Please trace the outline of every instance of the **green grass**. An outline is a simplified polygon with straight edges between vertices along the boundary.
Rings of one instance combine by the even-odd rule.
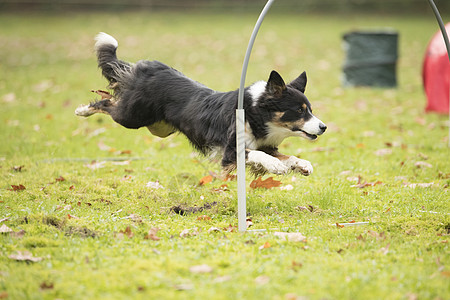
[[[164,140],[152,136],[145,130],[128,130],[116,125],[107,115],[81,119],[73,115],[74,108],[95,98],[90,89],[102,89],[106,83],[97,69],[92,47],[93,36],[100,31],[111,33],[120,41],[119,57],[132,61],[145,58],[157,59],[175,67],[189,76],[217,90],[232,90],[238,87],[243,55],[257,15],[216,15],[153,13],[101,14],[87,13],[63,15],[0,15],[0,125],[0,218],[10,218],[2,223],[16,232],[24,230],[23,236],[0,233],[0,299],[164,299],[177,298],[200,299],[296,299],[450,299],[450,259],[448,241],[450,226],[449,195],[450,173],[447,116],[424,114],[425,98],[421,82],[421,65],[426,45],[437,27],[432,14],[421,17],[395,16],[267,15],[253,50],[247,82],[265,79],[274,68],[287,80],[293,79],[305,69],[308,75],[307,93],[316,114],[330,129],[316,142],[288,138],[280,147],[283,152],[310,160],[315,168],[313,176],[279,176],[275,178],[293,189],[247,190],[247,207],[255,229],[270,229],[266,232],[240,233],[223,230],[237,224],[236,181],[224,182],[217,179],[202,187],[197,182],[211,171],[220,173],[219,166],[193,154],[184,136],[172,136]],[[376,28],[391,26],[400,32],[399,86],[395,89],[341,88],[339,78],[344,57],[341,47],[341,34],[356,28]],[[212,208],[182,216],[169,211],[172,206],[198,207],[215,202]],[[301,232],[308,239],[303,242],[285,241],[275,236],[274,231]],[[29,251],[42,261],[27,262],[10,259],[18,251]],[[337,228],[334,224],[353,221],[370,223],[363,226]],[[144,239],[149,229],[159,227],[158,241]],[[209,273],[191,272],[190,267],[204,264],[212,268]],[[87,167],[93,160],[106,162],[102,168],[93,170]],[[358,175],[364,183],[382,183],[362,188],[354,187]],[[149,181],[160,183],[165,189],[152,189],[146,186]],[[13,185],[23,184],[26,190],[11,191]],[[186,228],[197,235],[179,237]],[[386,147],[392,152],[382,156],[375,154]],[[414,164],[423,160],[431,166],[419,168]],[[99,143],[116,149],[112,151],[100,150]],[[409,187],[418,183],[434,183],[428,187]],[[223,183],[229,187],[225,192],[216,191]],[[117,164],[116,160],[131,160],[129,165]],[[220,228],[221,232],[207,232],[212,227]],[[122,234],[129,227],[134,236]],[[206,215],[212,219],[201,220],[200,215]],[[313,207],[313,212],[301,208]]]

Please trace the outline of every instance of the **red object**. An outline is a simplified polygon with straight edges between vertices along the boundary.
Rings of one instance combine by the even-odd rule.
[[[443,37],[441,31],[437,31],[431,40],[427,48],[424,60],[422,76],[423,76],[423,82],[428,101],[426,108],[427,113],[431,111],[441,113],[449,113],[450,85],[450,63]],[[450,31],[450,22],[445,27],[448,35]]]

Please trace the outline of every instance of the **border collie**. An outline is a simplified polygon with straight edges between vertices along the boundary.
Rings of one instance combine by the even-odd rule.
[[[237,107],[238,90],[227,92],[217,92],[187,77],[178,71],[158,61],[141,60],[134,64],[119,60],[116,55],[118,44],[115,38],[105,33],[99,33],[96,37],[95,48],[99,66],[113,93],[104,92],[101,100],[76,108],[75,115],[87,117],[97,113],[109,114],[114,121],[127,128],[136,129],[146,126],[153,135],[164,138],[176,132],[181,132],[188,138],[193,147],[203,154],[208,155],[217,152],[222,154],[222,166],[225,172],[234,171],[236,164],[236,118],[235,111]],[[314,140],[326,130],[326,125],[312,114],[311,105],[304,93],[307,80],[305,72],[287,85],[276,71],[272,71],[267,82],[259,81],[246,88],[244,95],[244,108],[246,115],[245,145],[246,149],[246,163],[255,174],[271,173],[276,174],[284,174],[290,171],[299,172],[306,176],[314,171],[310,162],[296,157],[281,154],[277,147],[285,138],[293,136]]]

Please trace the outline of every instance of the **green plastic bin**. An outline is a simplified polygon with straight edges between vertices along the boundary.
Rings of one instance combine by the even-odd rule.
[[[344,49],[346,53],[346,59],[343,68],[343,86],[364,86],[383,87],[387,88],[396,87],[397,83],[396,74],[396,68],[398,56],[398,33],[390,30],[388,31],[357,31],[348,33],[343,36]]]

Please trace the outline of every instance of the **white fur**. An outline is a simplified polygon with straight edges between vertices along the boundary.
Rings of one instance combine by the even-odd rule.
[[[118,43],[116,39],[110,35],[103,32],[100,32],[95,38],[96,43],[95,44],[95,50],[98,50],[101,46],[106,45],[112,45],[116,48],[118,47]]]
[[[317,118],[318,117],[313,116],[312,118],[305,123],[302,129],[303,130],[308,133],[311,134],[315,135],[323,133],[322,128],[321,130],[320,125],[323,125],[322,121]]]
[[[276,174],[284,174],[288,172],[289,170],[288,166],[284,164],[278,159],[272,156],[261,151],[253,150],[248,153],[247,160],[247,164],[253,164],[257,166],[261,166],[266,170],[271,173]]]
[[[306,176],[311,175],[313,171],[313,169],[312,165],[309,161],[301,159],[298,158],[294,156],[290,156],[289,159],[281,161],[289,168],[289,169],[294,171],[295,172],[299,172]]]
[[[89,105],[81,105],[75,110],[75,114],[79,116],[82,116],[87,117],[95,113],[96,112],[92,110]]]
[[[271,122],[267,123],[268,130],[268,134],[264,140],[264,144],[266,145],[277,146],[282,143],[283,140],[288,137],[293,136],[297,136],[297,133],[293,131],[288,128],[282,127]]]
[[[264,81],[258,81],[250,86],[249,88],[249,92],[252,98],[252,106],[256,106],[261,95],[265,92],[267,83]]]

